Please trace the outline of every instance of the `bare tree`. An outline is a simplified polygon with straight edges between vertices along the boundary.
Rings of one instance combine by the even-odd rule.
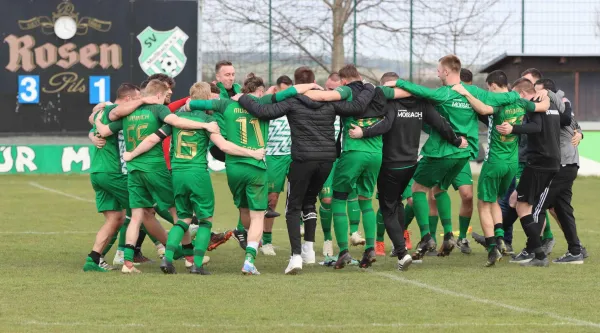
[[[357,23],[353,19],[355,0],[315,0],[309,1],[279,0],[273,1],[271,30],[273,35],[273,44],[286,45],[289,49],[301,54],[317,66],[328,72],[338,70],[346,61],[346,46],[351,40],[354,24],[358,32],[358,42],[361,49],[368,50],[383,47],[392,51],[408,53],[410,27],[409,23],[410,7],[410,0],[356,0]],[[472,44],[482,48],[486,39],[494,35],[506,21],[490,29],[481,18],[498,0],[461,0],[449,7],[445,2],[421,0],[413,0],[413,16],[421,18],[413,27],[414,44],[427,49],[433,47],[441,49],[448,53],[455,53],[460,49]],[[269,0],[243,1],[226,1],[208,0],[206,6],[209,16],[217,22],[228,22],[245,28],[252,27],[266,34],[269,28],[268,12]]]

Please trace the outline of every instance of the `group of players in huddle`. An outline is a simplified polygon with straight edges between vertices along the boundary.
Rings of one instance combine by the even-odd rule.
[[[472,252],[466,237],[472,213],[473,186],[469,161],[479,154],[479,119],[489,126],[487,153],[478,184],[478,210],[484,236],[472,235],[488,252],[487,266],[493,266],[502,256],[512,254],[512,222],[503,224],[504,210],[515,210],[528,237],[527,247],[511,260],[526,266],[547,266],[553,240],[544,212],[553,204],[569,245],[569,253],[554,261],[560,263],[583,263],[584,249],[569,233],[569,213],[554,203],[562,188],[549,195],[552,181],[562,167],[559,140],[563,113],[570,113],[548,85],[543,84],[540,73],[530,69],[528,76],[517,80],[509,87],[507,75],[500,71],[491,72],[486,79],[488,91],[470,84],[471,78],[455,55],[447,55],[439,60],[438,75],[444,86],[434,90],[400,79],[396,73],[384,73],[378,87],[365,83],[354,65],[348,65],[329,76],[324,89],[316,84],[313,71],[303,66],[294,72],[295,86],[288,76],[279,77],[277,85],[267,90],[263,80],[250,73],[242,86],[235,83],[235,69],[231,62],[221,61],[216,66],[216,83],[198,82],[191,87],[189,97],[171,103],[174,80],[162,74],[152,75],[139,87],[125,82],[119,87],[115,103],[101,103],[92,110],[90,138],[95,145],[90,176],[98,211],[104,214],[106,220],[83,267],[84,271],[107,271],[113,268],[103,258],[118,237],[119,245],[113,264],[120,264],[122,273],[140,273],[140,233],[149,235],[156,245],[162,258],[160,269],[167,274],[175,273],[174,260],[183,258],[191,273],[206,275],[207,253],[234,236],[245,251],[242,273],[260,275],[254,263],[259,250],[265,255],[275,255],[272,240],[273,218],[280,215],[274,211],[287,178],[286,220],[293,252],[285,274],[297,274],[304,264],[315,264],[314,237],[318,215],[324,235],[323,254],[337,270],[355,262],[348,252],[348,245],[364,245],[365,251],[358,265],[368,269],[379,255],[385,255],[384,236],[386,231],[394,246],[391,256],[397,257],[399,271],[430,254],[447,257],[456,246],[464,253]],[[208,152],[226,163],[227,181],[240,216],[236,229],[218,234],[211,232],[215,202],[207,158]],[[460,191],[462,201],[458,241],[453,234],[450,198],[447,192],[450,184]],[[415,218],[422,236],[411,256],[407,252],[413,247],[406,227]],[[443,239],[438,251],[436,233],[438,214],[443,228]],[[174,225],[168,233],[156,219],[155,213]],[[380,212],[375,213],[371,202],[377,185]],[[421,129],[430,134],[418,157]],[[512,196],[510,207],[500,207],[499,199]],[[334,257],[332,223],[340,253]],[[572,144],[575,148],[582,136],[575,127]],[[528,136],[527,148],[520,147],[521,136]],[[365,238],[357,231],[362,216]],[[319,215],[315,206],[317,194],[320,200]],[[304,244],[300,247],[299,233],[304,233]],[[316,116],[302,117],[308,109]],[[520,154],[528,157],[520,164]],[[511,237],[505,241],[505,229]],[[407,200],[406,210],[401,200]]]

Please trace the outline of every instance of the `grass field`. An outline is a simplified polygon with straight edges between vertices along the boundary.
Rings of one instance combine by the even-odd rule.
[[[0,239],[0,332],[121,332],[222,331],[226,332],[283,331],[333,332],[342,331],[392,332],[400,330],[414,332],[478,332],[494,330],[500,332],[591,332],[600,330],[600,270],[597,240],[599,236],[597,197],[600,193],[600,178],[583,178],[576,181],[574,203],[580,236],[591,255],[584,265],[552,265],[547,269],[525,268],[503,261],[493,268],[484,268],[485,257],[484,248],[474,246],[473,254],[465,255],[455,252],[448,258],[426,258],[425,264],[414,264],[408,272],[397,272],[394,258],[381,257],[367,273],[352,267],[339,271],[319,266],[306,266],[299,276],[283,276],[289,254],[289,244],[283,218],[276,220],[273,243],[278,247],[277,257],[258,256],[257,264],[262,276],[247,277],[240,275],[243,253],[233,240],[210,253],[211,261],[207,267],[213,276],[163,275],[156,264],[141,265],[142,275],[125,277],[118,273],[83,273],[81,268],[103,218],[95,210],[93,193],[87,176],[1,176],[0,208],[2,213]],[[214,174],[213,179],[217,204],[214,226],[219,230],[235,227],[237,217],[223,174]],[[557,243],[552,258],[562,255],[567,248],[560,228],[553,224]],[[516,248],[525,241],[518,223],[515,228]],[[145,243],[144,254],[155,259],[157,255],[149,241]],[[322,236],[319,225],[317,231],[317,256],[321,252]],[[454,215],[458,213],[459,197],[452,191]],[[473,230],[480,231],[476,212],[473,219]],[[352,254],[357,258],[362,250],[354,247]],[[184,272],[183,263],[177,262],[178,272]],[[280,202],[278,211],[284,211],[284,202]],[[112,262],[114,250],[106,257]],[[412,223],[413,234],[419,234]]]

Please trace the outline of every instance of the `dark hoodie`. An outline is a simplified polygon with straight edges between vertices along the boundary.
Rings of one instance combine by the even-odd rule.
[[[455,133],[449,123],[435,110],[431,104],[424,100],[411,97],[412,98],[397,99],[388,101],[384,108],[385,112],[385,118],[369,127],[363,128],[363,137],[371,137],[383,134],[383,153],[382,168],[399,168],[413,165],[417,163],[421,131],[424,123],[428,125],[434,130],[440,133],[442,137],[457,147],[460,146],[461,140]]]
[[[239,104],[251,114],[260,119],[275,119],[286,115],[290,126],[292,142],[291,149],[292,160],[301,162],[308,161],[333,161],[337,158],[336,141],[334,127],[336,114],[342,116],[353,116],[362,114],[374,95],[374,86],[366,85],[362,92],[351,102],[334,102],[328,103],[316,102],[305,96],[301,95],[273,104],[260,105],[248,96],[242,96],[239,100]]]

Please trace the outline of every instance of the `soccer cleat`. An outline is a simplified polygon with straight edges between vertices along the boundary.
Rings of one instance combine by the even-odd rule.
[[[302,270],[303,258],[301,255],[292,255],[290,258],[288,265],[285,270],[284,273],[287,275],[293,275],[297,274]]]
[[[496,240],[497,248],[503,256],[507,255],[508,254],[508,250],[505,242],[503,238],[504,237],[496,237]]]
[[[245,275],[260,275],[260,273],[252,263],[251,263],[247,260],[245,260],[244,263],[242,270],[242,273]]]
[[[281,214],[277,212],[270,208],[268,208],[265,212],[265,218],[275,218],[281,216]]]
[[[514,250],[513,249],[512,244],[510,244],[505,241],[506,251],[505,256],[508,256],[514,254]]]
[[[167,258],[163,258],[161,262],[160,268],[164,274],[176,274],[176,271],[174,266],[172,262],[169,262],[165,259]]]
[[[83,266],[83,271],[86,272],[94,271],[101,272],[108,272],[108,270],[104,268],[100,265],[95,263],[92,258],[88,257],[87,257],[86,261]]]
[[[357,232],[352,233],[350,237],[350,242],[352,246],[366,245],[366,240],[361,236],[359,232],[355,231]]]
[[[239,231],[236,229],[234,230],[233,231],[233,236],[235,239],[239,244],[241,248],[245,251],[247,246],[247,233],[244,231]]]
[[[426,235],[417,245],[416,251],[413,253],[412,257],[413,261],[416,260],[420,260],[424,257],[427,252],[435,251],[436,245],[435,241],[431,237],[430,235]]]
[[[473,232],[471,235],[473,239],[474,239],[476,243],[480,244],[482,246],[487,249],[486,241],[484,236]]]
[[[334,269],[343,269],[344,267],[352,262],[352,258],[346,249],[338,255],[338,258],[336,262],[335,261]]]
[[[274,250],[274,248],[272,244],[264,244],[261,248],[260,246],[260,250],[263,254],[264,255],[271,256],[275,256],[276,254]]]
[[[586,248],[582,246],[581,247],[581,254],[582,254],[584,259],[588,258],[589,256],[589,255]]]
[[[323,246],[323,254],[325,257],[329,256],[333,256],[333,245],[332,240],[325,240]]]
[[[570,252],[566,252],[564,255],[558,258],[553,260],[552,262],[558,264],[583,264],[584,262],[584,258],[583,254],[575,255],[571,254]]]
[[[200,266],[199,269],[196,265],[192,265],[192,266],[190,270],[191,275],[192,274],[205,275],[211,275],[211,273],[204,269],[204,266]]]
[[[211,251],[215,249],[219,246],[227,242],[233,235],[233,231],[229,230],[228,231],[221,233],[217,233],[211,232],[211,236],[210,243],[207,249],[207,251]]]
[[[369,248],[364,251],[363,256],[359,264],[359,267],[364,269],[369,268],[372,264],[372,263],[376,261],[376,253],[374,249],[373,248]]]
[[[404,236],[406,248],[408,250],[412,250],[411,233],[409,230],[404,230]]]
[[[164,245],[159,243],[155,245],[157,252],[158,255],[161,260],[164,258],[166,249]]]
[[[527,262],[524,262],[520,263],[520,266],[527,267],[548,267],[549,265],[549,261],[547,257],[543,258],[545,259],[540,259],[534,258],[531,260]]]
[[[438,256],[438,251],[435,249],[430,249],[432,250],[428,250],[425,254],[425,256]]]
[[[444,235],[444,240],[438,254],[438,256],[443,256],[441,257],[449,256],[452,251],[456,245],[456,241],[454,240],[454,236],[452,232],[449,232]]]
[[[525,263],[531,261],[535,257],[534,253],[528,253],[526,249],[524,249],[517,255],[513,256],[513,258],[508,262],[513,263]]]
[[[190,224],[188,231],[190,234],[192,240],[194,240],[195,236],[196,236],[199,225],[197,224]]]
[[[153,260],[150,259],[144,256],[141,252],[141,251],[134,254],[134,263],[142,264],[145,263],[153,263]]]
[[[406,271],[412,263],[413,262],[412,257],[408,254],[406,254],[402,259],[398,259],[398,270],[401,271]]]
[[[488,252],[488,256],[487,261],[485,265],[485,267],[489,267],[494,266],[496,262],[501,260],[502,259],[502,255],[496,245],[492,250]]]
[[[542,241],[542,249],[546,255],[549,255],[552,251],[555,245],[555,240],[554,238],[550,238]]]
[[[377,256],[385,256],[385,243],[383,242],[378,241],[376,242],[375,251]]]
[[[459,246],[462,254],[471,254],[472,250],[470,247],[470,243],[469,243],[468,239],[464,238],[463,239],[459,239],[458,242],[457,246]]]
[[[301,254],[302,262],[305,264],[312,264],[316,263],[316,256],[315,251],[311,249],[305,248],[305,246],[303,245],[301,251],[302,249]]]
[[[110,271],[111,270],[115,270],[115,267],[114,267],[110,265],[105,261],[104,257],[100,257],[99,266],[105,269]]]
[[[124,274],[138,274],[143,273],[139,270],[134,266],[128,267],[126,263],[122,266],[121,272]]]

